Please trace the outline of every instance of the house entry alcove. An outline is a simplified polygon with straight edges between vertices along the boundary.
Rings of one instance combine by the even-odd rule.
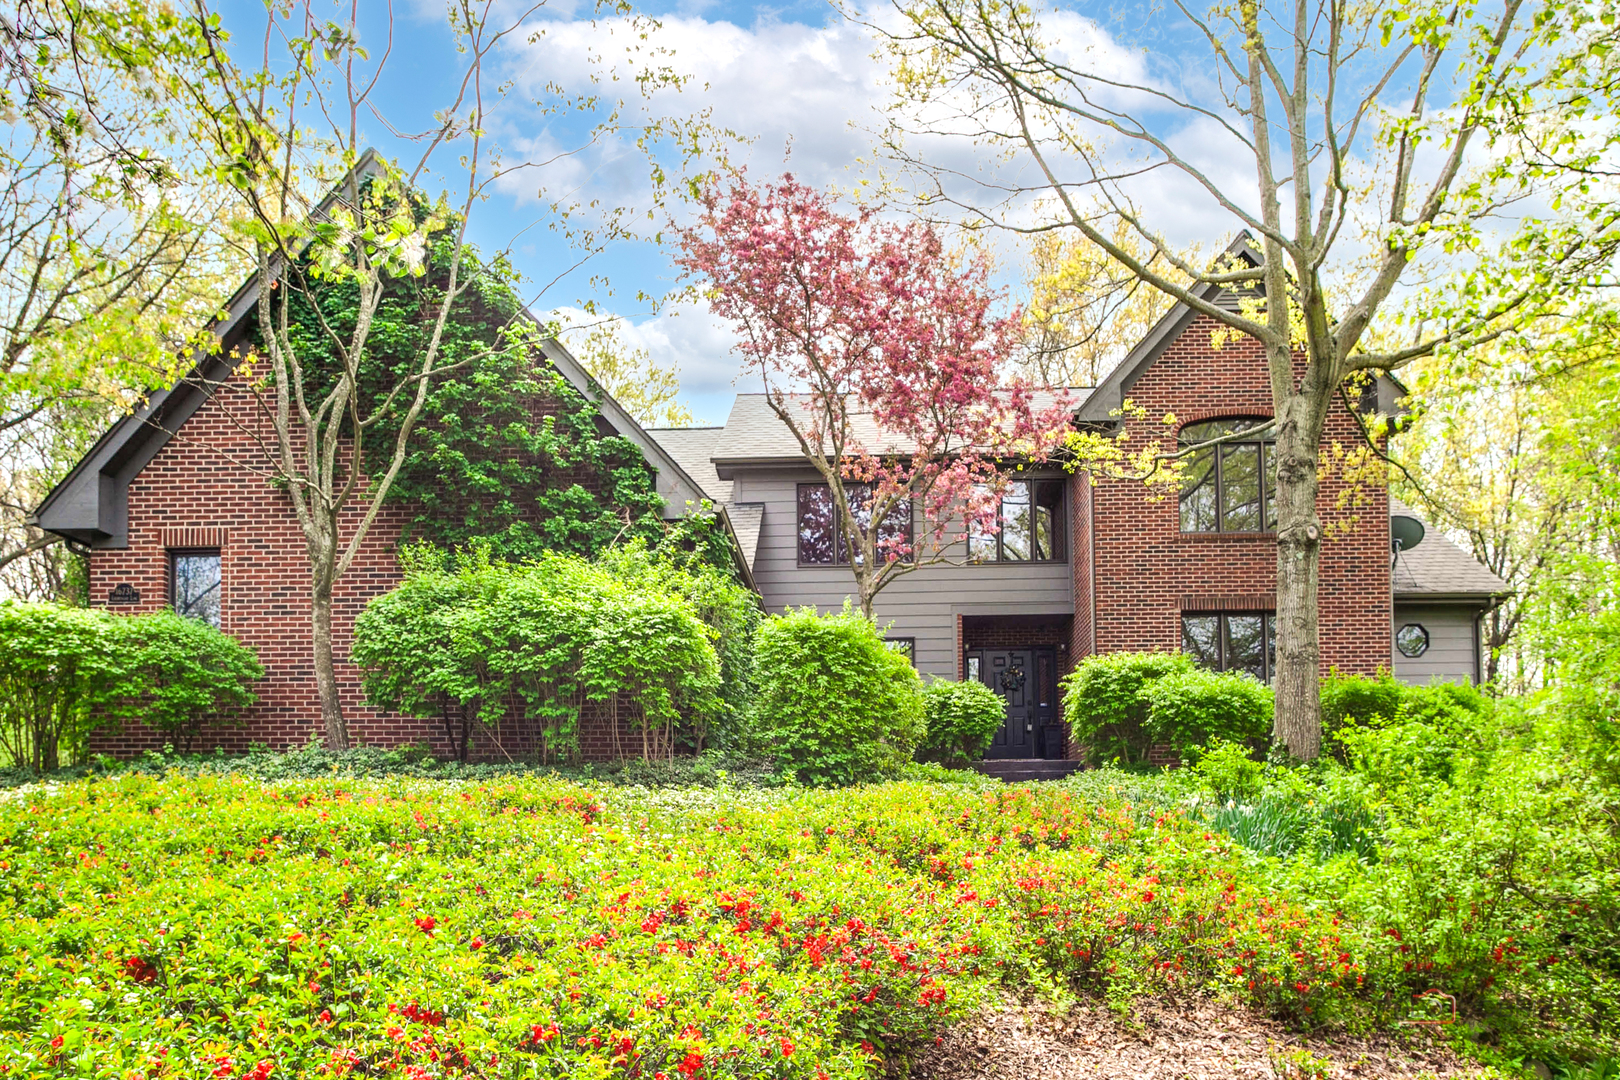
[[[1059,700],[1058,681],[1067,672],[1071,616],[967,616],[962,619],[963,678],[979,681],[1002,697],[1006,709],[1003,725],[986,752],[986,759],[1042,758],[1059,760],[1066,756],[1067,742]]]

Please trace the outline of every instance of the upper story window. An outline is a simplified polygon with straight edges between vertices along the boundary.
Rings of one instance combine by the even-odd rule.
[[[1183,651],[1193,656],[1200,665],[1212,670],[1228,672],[1245,672],[1264,682],[1270,682],[1275,668],[1274,614],[1266,612],[1186,614],[1182,617]]]
[[[837,516],[835,501],[828,484],[800,484],[797,489],[798,563],[808,565],[847,565],[851,559]],[[909,550],[912,532],[911,505],[907,503],[892,510],[879,530],[879,541],[887,551],[898,544]],[[871,519],[871,488],[865,485],[846,485],[845,491],[858,526],[862,529],[869,528]]]
[[[994,533],[972,529],[968,538],[968,557],[970,562],[1060,562],[1065,559],[1064,538],[1063,494],[1065,483],[1061,478],[1040,480],[1015,480],[1008,483],[1001,499],[999,517],[1000,529]]]
[[[170,600],[173,610],[180,615],[199,619],[217,628],[221,626],[221,598],[222,576],[220,552],[216,549],[173,550],[169,553]]]
[[[1274,441],[1258,438],[1253,441],[1236,440],[1197,451],[1186,459],[1180,494],[1180,527],[1183,532],[1262,532],[1276,529],[1274,501],[1275,474]],[[1182,447],[1200,444],[1222,436],[1244,432],[1268,423],[1265,419],[1221,419],[1188,424],[1179,433]]]

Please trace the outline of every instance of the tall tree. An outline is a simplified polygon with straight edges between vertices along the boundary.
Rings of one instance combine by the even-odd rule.
[[[929,196],[1014,225],[1032,196],[1044,199],[1053,216],[1024,228],[1073,230],[1101,248],[1124,270],[1224,327],[1262,343],[1269,372],[1277,453],[1277,739],[1298,759],[1320,753],[1318,578],[1324,530],[1317,514],[1321,436],[1330,409],[1352,375],[1398,369],[1424,356],[1462,352],[1533,318],[1550,298],[1589,286],[1615,247],[1616,210],[1585,195],[1573,166],[1601,161],[1612,124],[1575,130],[1546,122],[1571,67],[1571,42],[1601,30],[1586,7],[1548,0],[1476,6],[1434,2],[1345,5],[1327,0],[1221,5],[1203,15],[1178,2],[1179,26],[1152,12],[1152,49],[1115,48],[1103,28],[1048,7],[986,0],[895,0],[901,22],[888,32],[899,95],[890,150],[933,181]],[[1186,261],[1166,238],[1165,185],[1154,185],[1153,206],[1132,197],[1152,175],[1179,180],[1181,197],[1222,226],[1249,230],[1260,264]],[[910,152],[939,142],[904,138],[915,130],[969,137],[1000,149],[1028,172],[1000,171],[984,188],[964,193],[959,175]],[[1391,348],[1370,347],[1363,335],[1382,316],[1404,331]],[[1116,238],[1120,222],[1174,272],[1159,268]],[[1501,224],[1532,196],[1560,211]],[[1204,290],[1214,285],[1249,296],[1240,306],[1218,305]],[[1551,164],[1531,169],[1514,142],[1533,144]],[[1462,283],[1440,279],[1455,268],[1467,277]]]
[[[1010,380],[1009,362],[1021,332],[1019,312],[995,315],[998,297],[988,286],[988,261],[975,256],[956,266],[937,231],[925,225],[887,223],[869,209],[842,215],[827,198],[790,177],[758,187],[735,175],[705,188],[696,224],[681,230],[681,266],[708,282],[712,310],[735,323],[745,364],[764,381],[769,406],[828,485],[830,504],[823,508],[836,535],[834,562],[846,562],[855,578],[859,607],[870,617],[876,596],[887,584],[923,565],[944,560],[949,546],[970,528],[993,534],[1002,482],[996,463],[1003,458],[1042,460],[1068,429],[1068,411],[1062,400],[1039,409],[1026,382]]]
[[[1173,305],[1172,298],[1152,287],[1082,235],[1040,231],[1028,239],[1029,297],[1025,308],[1027,336],[1018,364],[1034,384],[1043,386],[1095,386]],[[1122,221],[1115,226],[1115,242],[1142,262],[1178,280],[1187,281],[1158,252],[1150,251]],[[1186,263],[1199,260],[1196,248],[1180,253]]]
[[[326,741],[333,750],[349,746],[333,647],[333,592],[362,548],[405,462],[432,383],[444,374],[477,362],[488,350],[527,347],[527,329],[514,313],[507,332],[480,349],[446,351],[447,325],[456,308],[509,274],[504,252],[476,261],[467,244],[469,221],[497,184],[535,175],[544,200],[548,167],[569,157],[561,153],[542,161],[506,159],[491,138],[506,88],[495,70],[499,48],[528,31],[542,3],[510,11],[491,0],[452,0],[447,21],[461,60],[461,75],[430,127],[403,140],[417,149],[404,165],[366,153],[365,121],[383,115],[377,93],[391,54],[392,12],[368,8],[369,26],[391,36],[375,54],[363,46],[359,4],[336,8],[334,18],[322,18],[313,1],[269,8],[258,66],[240,66],[206,0],[192,0],[189,16],[206,42],[209,72],[190,86],[190,107],[206,142],[213,177],[232,196],[238,236],[257,268],[254,298],[258,356],[273,391],[260,473],[287,493],[306,544],[314,664]],[[401,369],[385,343],[371,340],[377,311],[396,282],[420,279],[418,340],[411,362]],[[625,232],[633,207],[587,213],[585,205],[551,196],[552,223],[575,243],[582,261]],[[620,108],[590,87],[572,91],[549,87],[558,96],[537,102],[542,115],[575,112],[593,125],[584,142],[626,134]],[[680,81],[645,43],[650,26],[633,23],[630,82],[646,94]],[[349,297],[343,319],[325,319],[322,297],[339,288]],[[453,188],[430,200],[420,190],[437,170],[453,178]],[[654,120],[629,134],[645,147],[668,129]],[[629,8],[608,3],[603,10],[627,17]],[[611,65],[603,66],[601,81],[616,77]]]
[[[662,367],[652,361],[648,350],[625,341],[625,324],[623,319],[608,319],[577,330],[568,338],[578,358],[603,389],[645,427],[686,427],[695,423],[692,412],[679,402],[680,386],[678,370],[674,367]]]
[[[117,2],[86,4],[62,0],[33,0],[0,17],[0,103],[9,118],[0,149],[0,391],[0,583],[34,596],[60,586],[65,556],[48,550],[60,541],[28,524],[34,506],[112,418],[176,375],[191,334],[206,323],[243,264],[215,226],[220,199],[186,170],[189,132],[177,107],[176,77],[198,71],[197,40],[169,18]]]

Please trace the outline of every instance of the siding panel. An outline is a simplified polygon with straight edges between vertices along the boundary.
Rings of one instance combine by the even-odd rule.
[[[928,566],[899,578],[878,595],[874,611],[879,623],[891,622],[890,636],[915,638],[918,671],[944,678],[957,678],[956,616],[961,615],[1072,614],[1072,575],[1068,562],[1059,563]],[[814,605],[821,610],[839,609],[846,598],[853,599],[854,579],[848,567],[804,567],[797,564],[796,486],[820,480],[814,469],[736,469],[733,501],[763,504],[764,510],[754,574],[768,611],[779,612],[786,606]],[[963,554],[959,544],[954,557]]]
[[[1478,671],[1475,631],[1476,608],[1468,606],[1402,606],[1394,608],[1391,635],[1409,622],[1420,624],[1429,632],[1430,646],[1419,658],[1408,657],[1392,648],[1392,672],[1402,681],[1413,683],[1440,681],[1474,682]]]

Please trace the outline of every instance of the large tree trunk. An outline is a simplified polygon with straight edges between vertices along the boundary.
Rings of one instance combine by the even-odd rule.
[[[1317,516],[1319,426],[1297,415],[1309,410],[1298,399],[1284,406],[1278,417],[1276,494],[1277,528],[1275,717],[1273,737],[1295,760],[1314,760],[1321,751],[1318,585],[1322,529]]]
[[[333,751],[349,750],[349,735],[342,708],[335,668],[332,634],[332,589],[330,584],[317,580],[312,592],[312,608],[314,664],[321,707],[323,728],[327,749]]]

